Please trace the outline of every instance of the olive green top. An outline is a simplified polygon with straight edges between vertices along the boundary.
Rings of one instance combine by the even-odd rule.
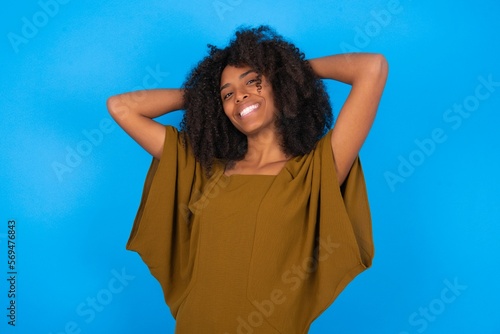
[[[330,141],[331,131],[321,139],[309,154],[290,159],[278,175],[224,175],[224,165],[216,163],[209,178],[194,157],[190,146],[184,147],[180,133],[173,127],[167,125],[165,142],[161,160],[154,159],[147,175],[140,205],[126,249],[138,252],[162,287],[166,301],[176,321],[176,334],[217,333],[223,334],[244,333],[302,334],[307,332],[312,321],[324,311],[355,276],[371,265],[374,252],[371,229],[371,221],[364,179],[359,159],[355,161],[342,187],[338,185]]]

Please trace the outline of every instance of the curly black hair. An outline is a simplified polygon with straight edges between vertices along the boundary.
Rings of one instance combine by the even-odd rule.
[[[323,82],[314,73],[304,55],[295,45],[286,41],[271,28],[267,26],[260,26],[256,28],[241,28],[237,30],[235,36],[224,50],[209,44],[209,55],[202,59],[190,73],[183,85],[184,93],[185,112],[180,126],[184,136],[184,143],[189,142],[196,158],[209,174],[215,159],[225,163],[231,163],[243,159],[247,151],[247,137],[236,129],[224,112],[220,95],[220,81],[222,72],[227,65],[237,66],[248,66],[261,75],[265,75],[270,83],[274,94],[275,107],[278,111],[276,119],[276,128],[282,141],[281,145],[284,153],[291,157],[307,154],[312,150],[317,142],[330,128],[333,120],[332,109]]]

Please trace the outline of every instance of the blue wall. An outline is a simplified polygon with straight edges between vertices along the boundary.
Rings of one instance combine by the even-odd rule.
[[[371,51],[385,54],[390,64],[390,75],[375,125],[361,152],[372,206],[376,255],[373,267],[358,277],[313,325],[309,333],[500,333],[499,309],[500,193],[498,127],[500,123],[499,8],[497,1],[413,1],[409,0],[357,1],[258,1],[240,0],[200,1],[92,1],[44,0],[13,2],[1,12],[0,146],[0,310],[0,333],[173,333],[174,325],[159,287],[137,255],[124,249],[134,217],[150,159],[108,116],[104,102],[109,95],[141,88],[178,87],[191,67],[205,55],[207,42],[222,46],[240,24],[270,24],[312,57],[347,51]],[[9,298],[8,261],[9,220],[15,220],[15,298]],[[347,95],[347,87],[339,83],[327,83],[336,112]],[[7,325],[10,301],[16,302],[16,327]],[[164,123],[179,124],[180,111],[163,118]]]

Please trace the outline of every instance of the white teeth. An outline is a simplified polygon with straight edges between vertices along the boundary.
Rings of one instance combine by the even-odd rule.
[[[240,114],[240,117],[243,117],[251,112],[257,108],[258,108],[259,105],[258,104],[254,104],[254,105],[249,106],[242,110]]]

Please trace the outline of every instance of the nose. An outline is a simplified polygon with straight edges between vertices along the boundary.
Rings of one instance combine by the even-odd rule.
[[[244,92],[238,92],[236,96],[236,103],[240,103],[244,101],[249,96],[248,93]]]

